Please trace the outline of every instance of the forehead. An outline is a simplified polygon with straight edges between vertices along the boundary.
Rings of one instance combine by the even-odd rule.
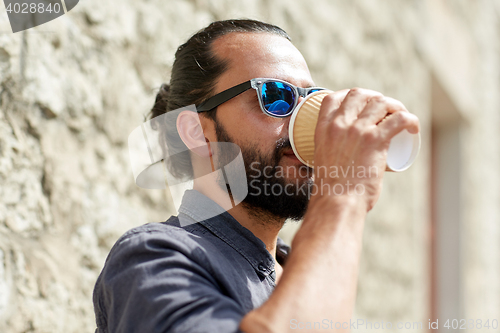
[[[219,78],[217,86],[221,85],[226,88],[257,77],[272,78],[276,78],[284,80],[299,86],[309,86],[313,83],[306,63],[302,55],[294,45],[285,38],[275,34],[267,33],[261,33],[231,33],[221,37],[214,41],[213,48],[214,53],[220,58],[228,61],[228,70]]]

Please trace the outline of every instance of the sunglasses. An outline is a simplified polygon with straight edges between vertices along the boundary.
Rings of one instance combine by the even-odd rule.
[[[235,86],[217,94],[201,103],[196,108],[198,112],[205,112],[213,110],[218,106],[246,91],[252,88],[256,90],[261,110],[266,114],[270,116],[280,118],[289,116],[298,104],[299,96],[304,97],[316,91],[324,90],[326,88],[317,87],[303,88],[295,86],[285,81],[267,78],[255,78]]]

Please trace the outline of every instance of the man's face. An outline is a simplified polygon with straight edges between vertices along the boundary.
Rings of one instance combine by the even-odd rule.
[[[252,208],[259,209],[272,214],[278,217],[300,219],[303,215],[307,206],[309,190],[308,186],[312,185],[312,170],[303,165],[294,155],[289,142],[288,129],[290,118],[274,118],[264,114],[260,108],[257,95],[253,88],[218,107],[216,117],[217,123],[212,132],[206,133],[210,141],[229,141],[240,145],[245,163],[249,185],[249,194],[243,203]],[[228,69],[218,80],[215,89],[215,94],[241,83],[256,77],[281,79],[300,87],[309,87],[314,85],[305,61],[299,51],[286,38],[266,33],[231,33],[214,41],[214,51],[218,57],[229,62]]]

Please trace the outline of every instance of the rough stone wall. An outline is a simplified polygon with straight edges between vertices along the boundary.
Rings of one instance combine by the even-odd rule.
[[[248,17],[260,19],[279,25],[288,31],[308,62],[316,83],[334,90],[355,86],[370,88],[401,100],[422,122],[422,151],[416,164],[404,173],[386,175],[383,195],[367,221],[356,312],[359,318],[389,321],[427,321],[429,300],[428,263],[430,94],[430,85],[433,57],[422,33],[433,34],[426,27],[430,8],[426,1],[398,0],[319,0],[314,2],[253,0],[237,2],[226,0],[119,0],[84,0],[67,15],[39,27],[13,35],[7,21],[7,14],[0,10],[0,332],[91,332],[95,326],[91,298],[92,288],[111,246],[126,229],[148,222],[165,220],[172,212],[169,194],[162,191],[142,190],[134,185],[128,159],[127,136],[143,120],[161,83],[167,81],[176,47],[197,30],[217,19]],[[495,37],[498,45],[499,33],[482,22],[484,11],[494,13],[493,2],[477,1],[472,12],[465,1],[440,1],[471,31],[469,39],[479,41],[478,57],[488,57],[480,72],[474,74],[477,92],[483,92],[487,110],[492,116],[499,103],[491,98],[491,84],[498,86],[498,67],[492,68],[498,51],[490,51],[488,41]],[[487,196],[488,207],[477,197],[469,210],[469,220],[486,220],[471,246],[474,250],[488,229],[498,222],[498,210],[491,207],[499,192],[493,190],[493,197]],[[479,285],[499,277],[497,267],[488,269],[488,258],[467,279],[469,288],[487,292]],[[482,118],[481,123],[473,127],[475,142],[481,142],[480,131],[493,131],[488,119]],[[489,247],[483,245],[471,259],[486,258]],[[479,158],[487,152],[470,148],[470,157]],[[496,160],[482,166],[488,170],[500,166]],[[489,90],[482,90],[484,77],[489,77]],[[498,309],[498,301],[490,300],[489,310]],[[474,183],[478,192],[485,188],[484,183]],[[489,278],[473,278],[486,270]],[[493,298],[500,299],[497,283]],[[497,26],[499,18],[489,17]]]

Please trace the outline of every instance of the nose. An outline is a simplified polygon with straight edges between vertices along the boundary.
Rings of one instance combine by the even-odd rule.
[[[286,118],[290,119],[293,114],[294,113],[296,112],[298,105],[306,98],[303,96],[299,96],[297,102],[297,103],[292,111],[291,115],[288,117]]]
[[[305,97],[300,95],[298,99],[297,105],[301,103],[301,102]]]
[[[283,129],[286,134],[287,138],[289,134],[289,125],[293,114],[296,110],[296,107],[295,107],[290,115],[286,117],[282,118],[283,124]],[[300,98],[297,104],[297,106],[299,102],[300,104]]]
[[[297,102],[297,103],[292,111],[292,113],[288,116],[284,118],[284,125],[286,134],[289,135],[289,126],[291,119],[293,115],[297,110],[298,105],[306,98],[303,96],[299,95]]]

